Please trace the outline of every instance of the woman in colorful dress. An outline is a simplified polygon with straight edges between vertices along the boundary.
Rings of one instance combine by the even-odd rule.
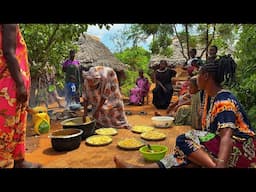
[[[132,128],[128,123],[124,110],[124,104],[121,95],[118,81],[117,76],[115,72],[112,68],[101,66],[97,66],[95,67],[91,67],[88,72],[83,72],[84,84],[83,88],[84,108],[84,119],[87,115],[87,108],[90,103],[93,109],[92,114],[95,119],[96,119],[97,127],[102,127],[125,128]]]
[[[30,89],[30,74],[28,61],[27,48],[24,40],[22,36],[18,25],[14,24],[2,24],[0,27],[0,104],[1,102],[0,109],[0,167],[7,167],[14,159],[14,168],[38,168],[42,165],[25,161],[25,140],[26,132],[27,112],[26,110],[28,105]]]
[[[230,81],[234,76],[234,71],[232,70],[236,64],[230,56],[225,56],[214,62],[205,64],[199,71],[198,80],[199,89],[204,90],[206,94],[202,119],[202,131],[196,130],[192,130],[177,137],[176,142],[175,152],[156,163],[152,164],[146,167],[160,167],[164,168],[181,167],[194,167],[196,166],[210,168],[224,168],[228,167],[243,168],[251,167],[256,161],[255,150],[256,152],[256,146],[255,133],[252,128],[248,118],[240,103],[230,91],[223,89],[221,85],[225,80]],[[116,157],[114,159],[117,167],[133,167],[130,165]],[[207,96],[211,97],[210,103],[207,98]]]
[[[147,95],[149,91],[150,85],[150,84],[147,78],[143,76],[145,75],[144,74],[143,70],[139,70],[139,76],[136,81],[136,87],[132,88],[130,92],[130,104],[141,105],[145,104],[144,103],[144,99]]]

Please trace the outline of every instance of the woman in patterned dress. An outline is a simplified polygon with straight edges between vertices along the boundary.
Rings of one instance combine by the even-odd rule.
[[[200,70],[198,77],[198,83],[199,89],[204,90],[206,94],[202,119],[202,130],[192,130],[177,137],[174,154],[168,155],[163,159],[158,162],[151,164],[145,167],[160,167],[164,168],[181,167],[192,167],[196,166],[210,168],[224,168],[229,167],[244,168],[251,167],[256,161],[255,150],[256,152],[256,146],[255,133],[252,128],[248,118],[240,103],[231,92],[222,88],[221,84],[226,80],[231,81],[234,76],[235,62],[230,56],[224,56],[217,61],[205,64]],[[114,159],[117,167],[134,167],[116,157]],[[208,96],[212,97],[208,103]]]
[[[117,76],[115,72],[112,68],[103,66],[97,66],[95,67],[91,67],[88,72],[83,72],[84,84],[83,88],[84,108],[84,117],[88,116],[87,115],[87,107],[90,103],[93,109],[92,113],[94,118],[96,119],[97,127],[102,127],[125,128],[130,128],[124,110],[124,106],[119,87]]]
[[[27,112],[26,110],[28,105],[30,86],[30,74],[28,61],[27,48],[24,40],[22,36],[18,25],[14,24],[2,24],[0,27],[0,104],[0,167],[6,167],[14,159],[14,168],[38,168],[42,165],[25,161],[25,140],[27,116]]]

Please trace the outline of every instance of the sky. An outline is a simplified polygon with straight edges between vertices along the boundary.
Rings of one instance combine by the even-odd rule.
[[[99,37],[101,41],[105,46],[109,48],[111,52],[115,52],[116,50],[116,48],[111,37],[113,37],[113,34],[117,34],[116,33],[124,28],[129,26],[129,24],[113,24],[109,30],[107,30],[104,26],[101,30],[99,27],[92,25],[88,27],[87,33]],[[150,43],[152,38],[150,36],[149,39],[144,43],[138,45],[141,46],[145,48],[147,50],[149,50],[149,43]],[[127,47],[131,47],[132,45],[130,42],[127,46]]]
[[[110,26],[112,27],[108,30],[104,27],[101,30],[98,26],[92,25],[89,26],[87,32],[89,34],[94,35],[100,38],[101,42],[107,47],[109,48],[112,53],[117,51],[117,47],[115,45],[113,41],[113,35],[117,33],[119,31],[127,27],[129,27],[130,24],[115,24]],[[151,36],[144,42],[139,44],[140,47],[141,45],[144,49],[149,50],[149,46],[151,41],[152,41],[152,36]],[[182,30],[181,25],[177,25],[177,30],[178,32]],[[131,42],[126,46],[128,47],[132,47],[132,43]]]

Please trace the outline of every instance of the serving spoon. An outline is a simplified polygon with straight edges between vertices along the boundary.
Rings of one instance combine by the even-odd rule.
[[[147,143],[147,146],[151,153],[155,152],[154,151],[149,143],[148,145]]]

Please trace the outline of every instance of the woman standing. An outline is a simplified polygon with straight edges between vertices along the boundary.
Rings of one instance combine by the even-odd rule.
[[[2,24],[0,27],[0,104],[1,102],[0,109],[0,167],[4,167],[12,160],[14,160],[14,168],[39,168],[41,165],[25,161],[25,143],[27,115],[26,109],[28,104],[30,89],[30,74],[28,60],[27,50],[25,42],[22,36],[18,25],[14,24]]]

